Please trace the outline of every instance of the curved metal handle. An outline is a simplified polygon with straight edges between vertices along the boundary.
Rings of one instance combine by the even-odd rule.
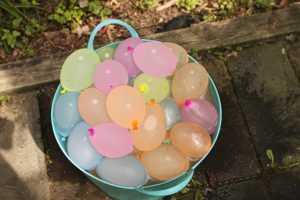
[[[136,190],[147,195],[156,196],[165,196],[173,194],[178,192],[184,188],[190,181],[191,180],[194,173],[194,170],[189,170],[191,171],[186,173],[188,173],[186,179],[178,184],[166,189],[160,190],[154,191],[156,190],[151,190],[140,188],[139,188]]]
[[[116,24],[120,25],[124,27],[130,32],[132,38],[133,37],[139,37],[138,33],[128,24],[120,20],[116,19],[108,19],[103,21],[95,27],[93,31],[90,36],[88,43],[88,48],[94,50],[94,39],[97,33],[98,32],[105,26],[112,24]]]

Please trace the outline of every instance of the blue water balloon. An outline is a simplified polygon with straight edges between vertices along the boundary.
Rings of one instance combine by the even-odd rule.
[[[73,128],[68,139],[67,144],[67,150],[68,154],[73,162],[77,164],[80,167],[86,170],[90,170],[95,169],[98,164],[99,164],[103,157],[103,156],[98,153],[91,145],[89,139],[89,135],[88,137],[90,126],[86,123],[82,121],[81,121]]]
[[[64,136],[64,137],[69,135],[71,130],[81,119],[78,109],[77,103],[80,93],[78,92],[67,92],[67,93],[60,95],[57,100],[55,105],[54,112],[55,124],[56,122],[60,135]]]
[[[96,169],[97,174],[103,179],[109,182],[120,185],[124,186],[128,186],[135,187],[140,186],[146,183],[148,178],[144,167],[140,161],[136,159],[133,155],[128,155],[123,157],[115,159],[105,158],[101,161],[99,165]]]

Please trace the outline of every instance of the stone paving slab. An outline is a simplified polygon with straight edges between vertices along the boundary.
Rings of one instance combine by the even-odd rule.
[[[239,182],[228,184],[226,184],[218,188],[217,190],[207,194],[207,199],[216,200],[255,200],[268,200],[272,199],[267,189],[263,180],[261,179],[255,179],[251,180]]]
[[[245,49],[236,57],[229,59],[227,65],[235,87],[242,109],[244,113],[261,160],[264,166],[271,168],[270,161],[266,155],[266,150],[270,149],[273,153],[275,160],[275,167],[288,166],[298,162],[300,158],[300,88],[298,80],[292,68],[287,56],[283,42],[278,42],[274,44],[261,45]]]
[[[54,95],[54,91],[57,85],[49,87],[45,87],[40,93],[38,98],[39,102],[41,117],[42,134],[44,139],[45,150],[48,156],[47,167],[48,175],[49,179],[50,195],[50,199],[55,200],[70,200],[68,199],[77,200],[85,199],[89,200],[98,199],[104,200],[109,198],[105,193],[100,190],[91,182],[74,166],[67,159],[62,152],[57,143],[54,136],[51,125],[50,113],[51,109],[52,98]]]
[[[300,35],[299,38],[297,42],[293,42],[293,43],[289,45],[288,51],[287,51],[289,59],[294,70],[297,77],[300,82]]]
[[[216,176],[218,182],[221,182],[255,176],[260,172],[259,166],[254,149],[250,139],[247,126],[243,118],[242,112],[238,104],[237,98],[233,90],[230,78],[226,70],[226,67],[223,61],[211,56],[206,56],[200,61],[205,67],[215,81],[219,91],[223,110],[223,120],[220,135],[215,147],[206,159],[203,164],[199,166],[199,170],[203,168]]]
[[[40,129],[38,103],[35,92],[27,92],[29,93],[16,94],[11,97],[8,103],[0,106],[0,186],[0,199],[15,199],[46,200],[50,198],[47,175]]]
[[[272,174],[268,176],[267,177],[267,178],[270,183],[271,190],[273,194],[274,197],[279,200],[299,200],[300,198],[300,189],[299,191],[300,185],[300,168],[295,168],[286,171]]]

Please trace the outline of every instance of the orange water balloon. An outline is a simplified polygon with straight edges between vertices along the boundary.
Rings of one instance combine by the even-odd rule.
[[[179,149],[184,153],[191,159],[198,159],[204,156],[209,150],[211,146],[211,139],[208,132],[198,124],[187,122],[180,122],[182,123],[177,123],[171,130],[170,135],[171,143]]]
[[[189,162],[186,156],[178,149],[174,146],[169,144],[162,144],[162,145],[155,149],[147,152],[144,152],[141,157],[141,160],[145,167],[147,172],[150,177],[156,180],[162,181],[166,181],[176,177],[180,175],[189,169]]]
[[[151,104],[146,105],[146,113],[144,121],[141,125],[139,129],[131,131],[132,135],[133,143],[134,147],[141,151],[148,151],[153,149],[161,145],[164,140],[166,136],[166,120],[164,112],[164,110],[157,104],[149,103]]]
[[[110,92],[107,97],[106,101],[106,105],[108,114],[112,120],[114,122],[120,126],[126,128],[133,129],[137,129],[142,123],[144,119],[146,111],[146,107],[144,102],[144,98],[135,88],[125,85],[117,87]]]
[[[172,94],[175,100],[181,103],[188,99],[198,98],[202,95],[207,91],[209,81],[208,76],[208,74],[205,68],[201,65],[197,63],[188,63],[181,68],[176,72],[174,77],[172,81]]]
[[[184,48],[177,44],[168,42],[164,42],[163,44],[170,48],[176,56],[177,60],[176,68],[178,69],[181,68],[181,67],[189,62],[189,58],[188,54]]]
[[[112,122],[108,115],[106,109],[106,95],[97,89],[95,88],[88,88],[81,92],[81,93],[78,100],[78,106],[79,112],[81,116],[89,125],[93,126],[102,123]]]

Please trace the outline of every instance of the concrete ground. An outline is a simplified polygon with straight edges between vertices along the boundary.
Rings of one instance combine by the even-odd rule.
[[[230,57],[225,55],[219,50],[201,53],[198,59],[206,68],[216,83],[220,94],[224,113],[221,133],[216,145],[209,156],[198,168],[189,189],[165,199],[224,199],[228,200],[245,199],[300,199],[300,52],[300,37],[294,36],[275,38],[268,41],[262,41],[244,46],[241,51],[231,51]],[[41,90],[11,95],[9,99],[0,106],[0,199],[111,199],[99,190],[78,171],[63,155],[54,138],[50,122],[50,115],[51,103],[56,84],[41,88]]]

